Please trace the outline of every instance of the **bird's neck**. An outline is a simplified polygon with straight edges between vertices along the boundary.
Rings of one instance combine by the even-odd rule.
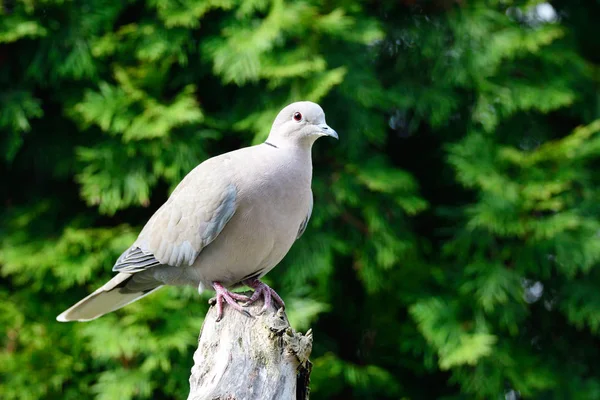
[[[278,155],[281,157],[277,157],[285,167],[283,169],[290,173],[294,171],[301,175],[295,177],[300,181],[306,181],[309,186],[312,178],[312,155],[311,157],[312,143],[314,140],[310,143],[299,141],[298,142],[269,136],[264,145],[273,147],[273,157]]]
[[[289,138],[283,138],[277,137],[273,135],[269,135],[265,143],[266,144],[272,147],[288,151],[297,156],[304,155],[310,159],[311,152],[312,146],[316,138],[304,138],[297,140],[292,140]]]

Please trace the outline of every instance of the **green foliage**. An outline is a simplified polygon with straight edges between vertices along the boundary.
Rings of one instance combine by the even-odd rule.
[[[0,399],[82,399],[182,398],[187,395],[189,370],[208,296],[199,297],[194,288],[166,288],[117,312],[85,324],[57,324],[55,315],[109,279],[113,262],[186,173],[208,157],[264,140],[277,111],[289,102],[304,99],[320,102],[341,139],[338,143],[319,141],[314,148],[314,211],[308,229],[279,267],[265,277],[285,299],[293,326],[315,331],[311,393],[314,399],[502,398],[509,393],[532,399],[600,399],[599,343],[600,321],[600,161],[599,32],[594,16],[600,12],[597,2],[551,2],[555,15],[543,18],[550,4],[533,1],[413,1],[157,0],[112,2],[104,0],[0,2],[0,136],[2,174],[0,231]]]
[[[475,365],[480,358],[491,354],[496,337],[487,333],[483,321],[460,321],[457,317],[457,307],[442,299],[434,298],[418,302],[411,307],[410,311],[413,317],[417,321],[420,330],[426,339],[439,354],[439,365],[442,370],[465,364]]]

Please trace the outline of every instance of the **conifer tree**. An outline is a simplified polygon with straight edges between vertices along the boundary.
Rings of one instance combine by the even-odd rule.
[[[284,297],[292,325],[301,331],[312,327],[315,336],[311,393],[314,399],[481,398],[600,399],[600,289],[600,183],[599,28],[594,17],[600,15],[599,2],[513,0],[459,1],[178,0],[109,1],[101,0],[0,1],[0,138],[2,175],[0,225],[0,399],[178,399],[186,396],[192,355],[210,294],[199,296],[194,288],[168,288],[88,324],[59,324],[55,315],[111,277],[111,265],[186,173],[208,157],[263,141],[279,108],[300,98],[321,103],[340,143],[322,143],[314,148],[314,196],[316,205],[306,233],[266,281]]]

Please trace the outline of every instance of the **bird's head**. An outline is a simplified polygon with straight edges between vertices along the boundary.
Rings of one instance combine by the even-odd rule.
[[[293,103],[282,109],[276,118],[271,129],[268,141],[273,142],[296,143],[310,145],[318,138],[324,136],[330,136],[338,139],[338,133],[327,125],[324,112],[318,104],[307,101]]]

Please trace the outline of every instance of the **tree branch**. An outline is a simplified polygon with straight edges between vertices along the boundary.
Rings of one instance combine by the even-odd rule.
[[[286,399],[307,400],[309,396],[309,378],[312,365],[308,359],[312,348],[312,334],[310,330],[304,335],[293,331],[283,310],[268,310],[262,315],[251,318],[225,306],[224,317],[220,322],[216,323],[216,310],[214,306],[209,309],[200,333],[198,348],[194,355],[194,365],[191,371],[189,400],[251,400]],[[263,306],[263,302],[258,302],[248,307],[248,311],[253,315],[257,314]]]

